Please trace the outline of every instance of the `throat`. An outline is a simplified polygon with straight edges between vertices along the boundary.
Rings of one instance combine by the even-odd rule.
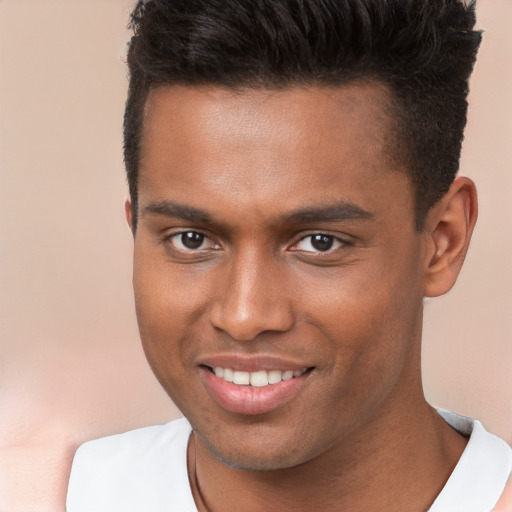
[[[350,445],[362,446],[358,456],[348,456],[347,450],[332,449],[326,458],[318,458],[297,466],[286,469],[267,471],[255,471],[239,469],[229,466],[214,456],[194,432],[190,437],[187,452],[188,475],[192,493],[198,512],[221,512],[225,510],[236,510],[241,503],[245,503],[244,512],[258,512],[262,510],[293,510],[298,512],[310,510],[378,510],[382,512],[405,510],[412,512],[427,510],[441,491],[462,454],[467,441],[445,424],[431,408],[420,424],[423,428],[412,424],[406,435],[405,430],[397,441],[386,435],[386,450],[372,442],[379,434],[373,429],[373,437],[363,433],[362,438],[351,440]],[[408,493],[403,493],[404,488],[408,488]]]
[[[197,463],[195,439],[195,434],[192,432],[190,436],[187,448],[187,469],[189,482],[193,498],[198,512],[214,512],[207,507],[198,483],[197,472]]]

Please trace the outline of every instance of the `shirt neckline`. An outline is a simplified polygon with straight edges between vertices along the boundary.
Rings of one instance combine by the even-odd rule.
[[[469,436],[469,441],[456,466],[443,489],[434,502],[428,512],[489,512],[497,504],[512,470],[512,450],[505,441],[486,431],[480,422],[448,411],[437,410],[441,417],[453,428],[463,435]]]

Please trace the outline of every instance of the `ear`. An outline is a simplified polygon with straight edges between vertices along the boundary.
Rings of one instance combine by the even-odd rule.
[[[427,238],[428,258],[424,283],[424,296],[429,297],[439,296],[449,291],[454,285],[463,264],[477,217],[477,197],[475,184],[467,177],[457,177],[441,200],[427,214],[425,233]]]
[[[134,217],[133,206],[130,198],[126,198],[124,205],[125,209],[125,216],[128,224],[133,234],[133,223]]]

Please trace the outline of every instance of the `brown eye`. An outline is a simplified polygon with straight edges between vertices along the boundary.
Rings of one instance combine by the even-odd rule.
[[[202,252],[209,250],[217,250],[221,248],[210,238],[206,235],[195,231],[183,231],[171,235],[166,238],[166,242],[175,250],[184,254],[190,254]]]
[[[344,240],[336,236],[324,233],[317,233],[306,236],[293,246],[292,251],[299,251],[305,253],[312,253],[314,254],[332,252],[345,246],[350,244]]]
[[[334,243],[334,237],[327,235],[319,234],[311,237],[311,246],[315,249],[319,251],[327,251],[331,249]]]
[[[187,232],[179,235],[181,243],[185,248],[190,249],[196,249],[200,248],[204,241],[205,236],[199,233],[195,232]]]

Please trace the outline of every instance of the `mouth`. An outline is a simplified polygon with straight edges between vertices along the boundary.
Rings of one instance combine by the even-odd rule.
[[[203,382],[209,394],[220,407],[230,412],[243,415],[252,415],[263,414],[280,409],[298,396],[314,371],[316,367],[304,367],[300,369],[276,369],[274,364],[272,369],[259,369],[251,371],[247,371],[227,366],[211,366],[203,364],[199,366]]]
[[[219,366],[213,367],[205,367],[217,377],[227,382],[240,386],[250,386],[259,388],[277,384],[291,379],[298,378],[308,372],[313,370],[313,367],[308,368],[304,368],[300,370],[262,370],[250,372],[237,370],[230,368],[224,368]]]

